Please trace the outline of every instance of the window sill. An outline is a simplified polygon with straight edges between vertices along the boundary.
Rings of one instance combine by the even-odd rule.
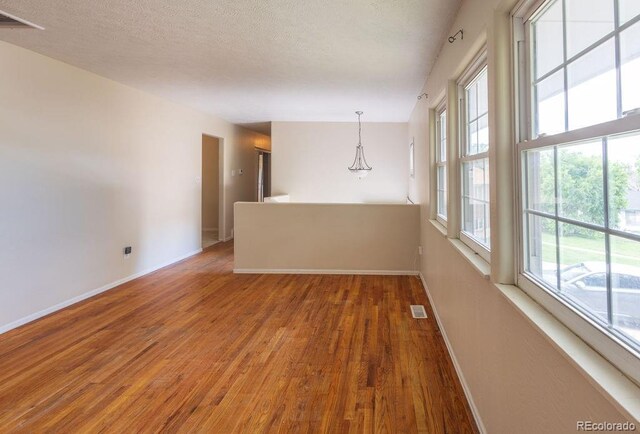
[[[447,228],[438,221],[434,219],[430,219],[429,222],[445,237],[447,237],[448,233],[447,232]]]
[[[526,318],[536,327],[548,341],[560,351],[563,356],[579,369],[600,392],[615,406],[630,418],[630,421],[640,421],[640,387],[632,381],[570,330],[518,287],[510,285],[494,284],[507,300]]]
[[[488,280],[490,276],[490,270],[491,272],[490,264],[468,246],[458,239],[452,239],[448,238],[447,228],[436,220],[430,219],[429,221],[435,229],[439,231],[443,237],[447,238],[448,240],[462,255],[482,276],[483,278]]]
[[[449,241],[462,255],[482,276],[484,279],[489,280],[490,276],[491,270],[490,264],[486,261],[478,254],[460,240],[458,239],[449,239]]]

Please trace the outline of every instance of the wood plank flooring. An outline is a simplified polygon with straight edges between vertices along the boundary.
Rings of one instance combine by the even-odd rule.
[[[316,433],[367,433],[371,432],[470,433],[478,432],[429,306],[429,320],[412,319],[409,304],[428,304],[419,279],[403,276],[271,275],[232,275],[233,247],[231,242],[218,244],[196,256],[126,284],[0,336],[0,432],[87,432]]]

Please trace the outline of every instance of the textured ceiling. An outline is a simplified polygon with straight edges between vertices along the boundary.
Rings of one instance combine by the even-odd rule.
[[[356,108],[364,111],[363,121],[407,121],[417,95],[445,37],[445,33],[459,4],[458,0],[101,0],[0,0],[0,9],[42,26],[47,30],[0,29],[0,39],[68,63],[128,85],[210,113],[235,123],[253,123],[269,121],[354,121]]]

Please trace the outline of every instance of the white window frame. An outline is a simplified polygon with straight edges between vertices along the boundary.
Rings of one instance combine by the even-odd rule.
[[[463,198],[464,194],[463,169],[464,164],[477,160],[489,159],[489,150],[481,153],[466,156],[467,140],[466,134],[467,120],[466,93],[466,87],[470,84],[482,73],[488,69],[486,48],[483,48],[479,55],[473,60],[465,71],[458,80],[458,126],[459,130],[458,153],[457,176],[460,184],[459,195],[456,199],[459,205],[459,221],[458,234],[460,240],[469,247],[477,254],[488,263],[492,262],[490,249],[485,246],[469,234],[465,233],[462,228],[464,224],[463,219],[464,213]],[[491,198],[488,198],[487,202],[490,207]],[[489,228],[491,223],[489,219]]]
[[[445,160],[440,159],[443,152],[442,146],[443,142],[442,138],[441,115],[447,113],[446,96],[438,105],[435,112],[436,120],[435,124],[436,132],[435,140],[436,149],[435,164],[436,168],[435,173],[436,197],[436,220],[446,228],[449,211],[450,195],[449,197],[450,189],[448,184],[449,162],[448,154],[449,144],[449,137],[445,135],[444,142],[445,148],[444,150]],[[439,194],[442,190],[446,199],[446,216],[439,213],[440,206],[439,199]],[[440,189],[438,174],[440,166],[445,168],[445,185],[448,186],[444,189]],[[448,119],[446,116],[447,122],[448,124]]]
[[[516,154],[515,162],[518,187],[516,191],[518,240],[518,266],[517,285],[587,343],[640,386],[640,351],[635,347],[622,335],[596,321],[563,299],[540,280],[526,271],[528,244],[527,228],[524,222],[528,213],[525,211],[526,183],[524,176],[524,157],[527,150],[546,148],[632,132],[640,129],[640,116],[632,115],[582,128],[550,135],[533,137],[535,131],[534,118],[535,110],[532,92],[532,76],[533,54],[530,49],[530,39],[529,24],[546,6],[551,0],[529,0],[523,2],[512,12],[514,44],[514,76],[516,84]],[[605,229],[597,229],[608,237],[609,234],[622,235],[618,231],[609,228],[609,219],[605,218]],[[553,215],[552,219],[585,227],[590,225]],[[640,20],[632,19],[620,28],[624,28]],[[584,53],[598,45],[594,44],[580,52]],[[608,37],[619,31],[616,18],[616,29]],[[606,164],[603,167],[606,184]],[[606,162],[606,145],[604,158]]]
[[[415,149],[414,140],[413,138],[411,142],[409,145],[409,172],[410,178],[415,178]]]

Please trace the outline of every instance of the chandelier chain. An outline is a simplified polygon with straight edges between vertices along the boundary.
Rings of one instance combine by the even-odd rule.
[[[359,111],[357,111],[356,114],[358,115],[359,131],[359,140],[358,145],[361,146],[361,116],[363,112]]]

